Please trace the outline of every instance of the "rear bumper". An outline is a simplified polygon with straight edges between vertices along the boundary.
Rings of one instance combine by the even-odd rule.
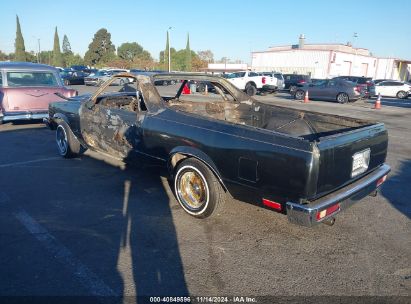
[[[265,91],[274,91],[278,90],[278,87],[275,85],[263,85],[262,89],[260,90]]]
[[[310,227],[320,223],[334,216],[338,213],[348,208],[376,190],[378,188],[377,181],[389,173],[391,169],[388,165],[384,164],[359,180],[337,191],[305,205],[291,202],[286,203],[287,216],[290,222],[300,225]],[[339,209],[335,212],[317,221],[317,213],[337,204],[338,202],[340,206]]]
[[[0,121],[5,122],[9,121],[24,120],[34,120],[46,118],[48,117],[48,111],[40,111],[38,112],[8,112],[0,114]]]

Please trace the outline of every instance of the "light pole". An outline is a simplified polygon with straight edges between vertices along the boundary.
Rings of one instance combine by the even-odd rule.
[[[171,41],[170,36],[171,36],[170,34],[172,27],[169,27],[167,32],[168,32],[169,39],[168,48],[168,72],[171,72]]]
[[[356,45],[358,36],[357,32],[354,32],[353,37],[353,46],[355,49],[355,55],[353,63],[354,69],[354,70],[357,69],[358,72],[357,66],[356,68],[357,55],[357,49],[355,45]]]
[[[37,61],[39,64],[41,60],[40,59],[40,38],[38,38],[34,36],[32,36],[32,38],[37,39],[38,47],[37,57]]]
[[[40,52],[41,52],[40,49],[40,38],[38,38],[38,63],[41,63]]]

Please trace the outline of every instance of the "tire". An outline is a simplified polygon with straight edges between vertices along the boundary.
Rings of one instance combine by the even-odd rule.
[[[254,96],[256,94],[257,90],[255,86],[252,84],[250,83],[246,85],[245,90],[246,94],[249,96]]]
[[[407,98],[408,95],[407,94],[405,91],[399,91],[396,95],[396,97],[400,99],[404,99]]]
[[[198,88],[198,92],[203,93],[205,92],[205,85],[199,85]]]
[[[297,90],[297,86],[293,85],[292,84],[289,88],[291,94],[292,94]]]
[[[59,122],[56,131],[56,140],[58,151],[61,156],[65,158],[70,158],[78,156],[82,152],[82,148],[80,144],[68,126],[65,122]]]
[[[294,95],[295,99],[299,100],[303,100],[305,96],[305,92],[302,90],[297,90]]]
[[[349,102],[349,96],[345,93],[339,93],[336,98],[337,102],[343,104]]]
[[[197,218],[205,218],[217,212],[215,211],[224,204],[226,195],[220,183],[212,171],[202,162],[194,158],[188,158],[183,161],[177,166],[176,173],[174,177],[174,192],[177,200],[182,208],[189,214]]]
[[[176,81],[175,80],[171,80],[170,84],[173,85],[177,84],[176,83]]]
[[[162,85],[165,86],[169,85],[168,84],[168,82],[167,81],[163,81]]]

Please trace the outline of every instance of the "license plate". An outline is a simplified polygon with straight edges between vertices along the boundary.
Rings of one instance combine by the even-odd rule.
[[[365,172],[368,168],[370,159],[370,150],[369,148],[367,149],[356,153],[351,157],[353,158],[352,165],[352,170],[351,177],[354,177],[360,174]]]

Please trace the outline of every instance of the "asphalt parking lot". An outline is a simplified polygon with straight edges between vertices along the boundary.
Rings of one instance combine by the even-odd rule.
[[[387,162],[393,168],[390,176],[377,197],[368,197],[339,216],[334,226],[321,225],[310,229],[290,224],[284,216],[262,208],[229,199],[224,214],[205,220],[197,220],[187,215],[178,205],[170,189],[164,172],[159,168],[142,164],[131,167],[113,159],[88,151],[83,157],[70,160],[59,158],[54,140],[54,133],[39,123],[8,123],[0,127],[0,295],[55,296],[112,296],[134,302],[134,295],[169,296],[328,296],[380,296],[383,302],[407,302],[411,293],[411,203],[411,100],[383,99],[381,110],[373,110],[373,102],[358,102],[342,105],[330,102],[312,101],[306,104],[295,101],[286,92],[257,98],[274,104],[385,122],[389,132],[389,152]],[[95,87],[73,86],[81,93],[93,91]]]

